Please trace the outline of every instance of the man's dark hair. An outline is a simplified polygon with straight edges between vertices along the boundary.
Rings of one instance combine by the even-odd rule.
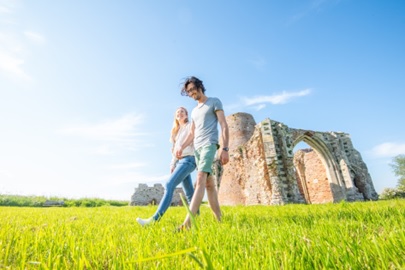
[[[189,77],[188,77],[184,80],[183,85],[181,90],[181,94],[182,96],[186,96],[188,95],[186,91],[187,90],[187,86],[191,83],[192,83],[198,88],[196,89],[201,89],[201,90],[204,95],[206,90],[205,88],[202,81],[196,77],[192,76]]]

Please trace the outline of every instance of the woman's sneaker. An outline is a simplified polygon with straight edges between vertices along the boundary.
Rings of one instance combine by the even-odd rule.
[[[136,217],[136,221],[142,226],[146,226],[151,224],[155,221],[154,220],[153,218],[146,219],[142,219],[138,217],[137,219]]]

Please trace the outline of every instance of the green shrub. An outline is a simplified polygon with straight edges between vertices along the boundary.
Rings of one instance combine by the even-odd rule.
[[[405,198],[405,192],[400,189],[389,188],[385,188],[382,192],[379,197],[379,199],[384,200],[396,199],[401,198]]]
[[[48,200],[53,201],[63,201],[64,203],[63,207],[89,207],[112,206],[126,206],[130,203],[128,201],[108,200],[97,198],[89,198],[71,199],[55,197],[35,196],[10,195],[0,195],[0,206],[5,206],[28,207],[43,207],[45,202]]]

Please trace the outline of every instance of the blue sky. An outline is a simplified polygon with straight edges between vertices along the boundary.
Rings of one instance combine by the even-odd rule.
[[[257,122],[270,118],[292,127],[317,131],[342,131],[350,134],[354,146],[361,154],[366,163],[378,194],[386,187],[396,187],[397,180],[389,165],[395,155],[405,154],[404,102],[405,98],[405,2],[372,0],[206,1],[171,0],[140,1],[44,1],[0,0],[0,193],[77,197],[96,197],[128,200],[139,183],[162,183],[168,178],[170,155],[169,135],[175,109],[181,105],[192,110],[196,101],[180,95],[180,83],[185,76],[194,75],[203,80],[207,90],[206,94],[222,99],[226,115],[238,112],[251,113]]]

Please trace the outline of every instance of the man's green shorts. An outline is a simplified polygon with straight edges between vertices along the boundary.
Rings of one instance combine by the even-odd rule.
[[[217,144],[211,144],[209,145],[203,146],[199,148],[195,151],[195,156],[197,167],[197,171],[205,172],[209,174],[212,174],[212,169],[211,169],[216,153],[218,146]]]

